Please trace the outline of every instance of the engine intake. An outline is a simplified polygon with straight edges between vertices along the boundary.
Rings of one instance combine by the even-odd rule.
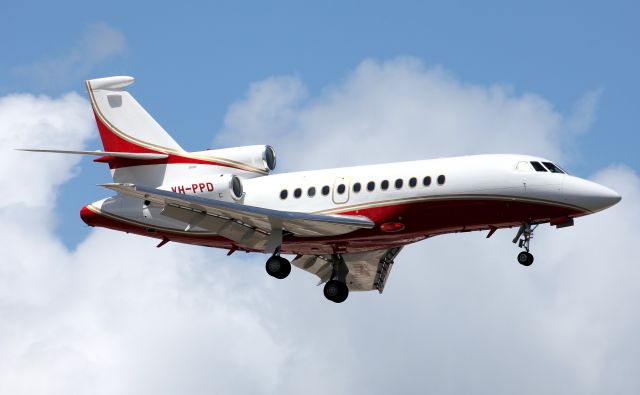
[[[255,145],[253,146],[246,146],[202,151],[196,153],[198,154],[219,158],[234,162],[257,169],[264,172],[269,172],[274,170],[276,166],[276,157],[275,150],[270,145]]]

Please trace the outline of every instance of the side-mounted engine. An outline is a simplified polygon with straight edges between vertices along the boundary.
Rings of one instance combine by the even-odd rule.
[[[159,189],[189,195],[194,195],[212,199],[228,201],[239,201],[243,198],[244,192],[242,181],[240,177],[230,174],[219,174],[215,175],[205,175],[187,179],[172,183],[160,186]]]

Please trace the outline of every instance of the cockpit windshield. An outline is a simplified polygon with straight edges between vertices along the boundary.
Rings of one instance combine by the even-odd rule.
[[[564,174],[565,172],[557,166],[554,164],[550,162],[543,162],[544,165],[550,172],[555,173],[559,173]]]
[[[568,174],[568,173],[558,166],[550,162],[531,161],[530,163],[533,168],[538,172],[547,172],[563,174]]]
[[[531,161],[530,163],[537,172],[547,172],[546,168],[539,162],[535,161]]]

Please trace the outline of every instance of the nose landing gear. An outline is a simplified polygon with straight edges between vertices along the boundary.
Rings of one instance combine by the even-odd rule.
[[[534,259],[533,255],[527,251],[523,251],[518,254],[517,258],[518,262],[524,266],[529,266],[533,263]]]
[[[538,225],[532,226],[528,223],[524,223],[520,228],[516,236],[513,240],[513,243],[518,243],[519,248],[522,248],[526,249],[518,254],[517,259],[520,264],[524,266],[530,266],[534,260],[534,256],[530,252],[530,242],[534,235],[534,231]]]

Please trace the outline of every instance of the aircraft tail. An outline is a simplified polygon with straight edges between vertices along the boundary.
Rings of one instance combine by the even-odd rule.
[[[126,76],[116,76],[85,81],[105,152],[106,151],[141,153],[154,153],[173,154],[185,152],[178,144],[144,109],[125,88],[134,82],[134,78]]]
[[[220,177],[231,175],[248,178],[266,175],[275,168],[275,153],[270,146],[262,145],[239,147],[193,152],[186,152],[180,146],[145,110],[125,88],[134,83],[134,77],[116,76],[89,80],[85,82],[103,146],[104,151],[88,151],[68,150],[57,148],[27,148],[21,150],[39,152],[99,156],[93,161],[109,164],[114,183],[131,183],[153,187],[165,185],[201,185],[203,178]]]

